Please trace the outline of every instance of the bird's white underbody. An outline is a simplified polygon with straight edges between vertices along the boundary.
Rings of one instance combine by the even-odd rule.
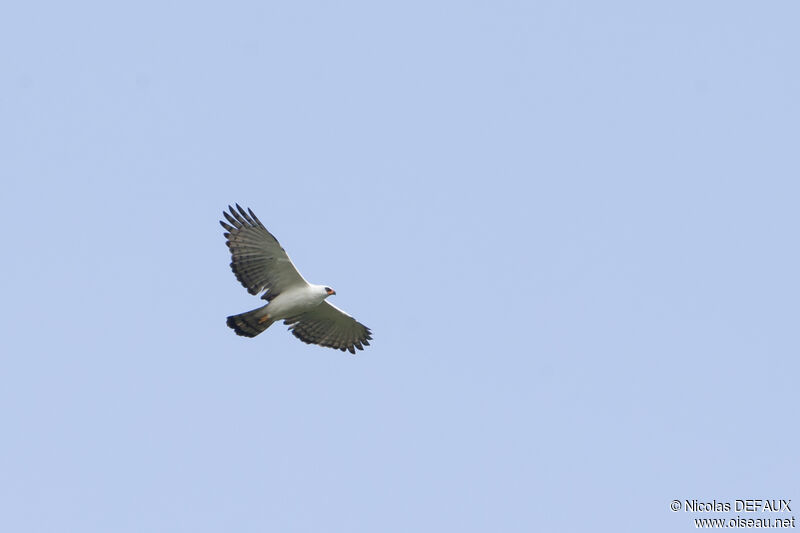
[[[307,287],[300,287],[283,292],[277,296],[265,306],[261,308],[271,320],[276,321],[300,315],[307,312],[321,304],[329,295],[324,285],[317,285],[307,284]]]

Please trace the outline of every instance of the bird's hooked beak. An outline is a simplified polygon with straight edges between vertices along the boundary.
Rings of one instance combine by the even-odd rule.
[[[327,292],[328,295],[334,295],[337,293],[332,289],[328,288],[326,292]]]

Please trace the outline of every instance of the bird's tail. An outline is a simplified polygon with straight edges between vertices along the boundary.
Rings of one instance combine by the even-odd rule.
[[[273,324],[274,320],[269,317],[266,309],[267,305],[257,309],[237,315],[227,317],[227,325],[234,330],[237,335],[248,337],[254,337],[266,330],[269,326]]]

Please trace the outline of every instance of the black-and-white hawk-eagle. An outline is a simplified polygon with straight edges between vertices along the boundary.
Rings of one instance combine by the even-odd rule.
[[[227,325],[240,336],[255,337],[277,321],[283,320],[295,336],[304,342],[355,353],[356,349],[363,350],[372,338],[370,329],[325,300],[336,292],[328,286],[310,284],[300,274],[277,239],[269,232],[250,209],[246,211],[237,204],[235,209],[229,206],[229,212],[223,212],[226,221],[219,222],[226,231],[224,235],[232,257],[231,268],[238,279],[251,295],[263,294],[261,298],[268,301],[266,305],[248,312],[227,317]]]

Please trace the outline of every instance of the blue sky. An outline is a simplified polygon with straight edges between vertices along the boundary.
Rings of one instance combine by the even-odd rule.
[[[670,500],[800,499],[796,411],[799,343],[798,136],[800,125],[796,2],[234,2],[28,3],[0,7],[0,133],[5,237],[0,372],[0,528],[5,531],[153,532],[270,531],[680,531],[694,529],[691,513],[669,511]],[[300,343],[280,325],[253,339],[241,339],[225,326],[225,317],[260,305],[235,281],[218,221],[226,205],[249,205],[282,243],[307,279],[336,288],[334,302],[373,329],[374,344],[356,357]]]

